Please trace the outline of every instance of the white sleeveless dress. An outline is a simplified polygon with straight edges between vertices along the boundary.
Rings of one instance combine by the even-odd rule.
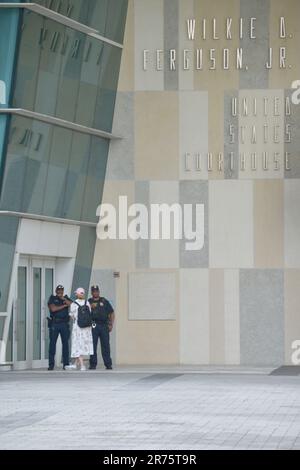
[[[76,358],[83,355],[86,356],[94,354],[93,348],[93,344],[92,331],[91,327],[84,328],[80,328],[77,323],[78,311],[78,305],[72,302],[70,309],[70,315],[74,316],[72,331],[71,346],[71,357]],[[80,305],[84,305],[85,300],[77,299],[76,302]],[[88,306],[90,307],[89,301],[86,301]]]

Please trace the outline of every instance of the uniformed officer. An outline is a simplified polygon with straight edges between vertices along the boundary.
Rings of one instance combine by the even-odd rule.
[[[112,330],[114,322],[115,316],[113,308],[108,300],[100,296],[100,291],[99,286],[92,286],[91,290],[92,296],[89,300],[92,310],[93,326],[92,330],[93,340],[94,354],[90,356],[90,365],[89,369],[94,370],[97,366],[97,351],[98,339],[100,337],[101,351],[104,364],[107,370],[112,370],[112,362],[110,352],[109,334]]]
[[[71,299],[64,295],[64,288],[62,285],[58,285],[56,289],[56,295],[51,295],[48,301],[48,306],[50,314],[49,325],[49,365],[48,370],[50,371],[54,369],[55,361],[56,345],[59,334],[62,342],[63,368],[67,365],[69,365],[69,337],[70,333],[69,328],[69,307],[72,303]]]

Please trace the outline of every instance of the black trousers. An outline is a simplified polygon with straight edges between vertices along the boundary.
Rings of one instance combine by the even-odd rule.
[[[54,367],[55,363],[56,344],[59,335],[60,335],[62,343],[63,365],[69,365],[69,338],[70,334],[69,325],[66,321],[65,323],[53,323],[49,330],[49,367]]]
[[[106,324],[102,324],[98,323],[100,324],[96,324],[95,328],[92,328],[94,354],[90,356],[90,367],[97,367],[97,350],[98,340],[100,337],[101,352],[103,360],[105,367],[112,367],[112,360],[110,354],[109,332],[109,328]]]

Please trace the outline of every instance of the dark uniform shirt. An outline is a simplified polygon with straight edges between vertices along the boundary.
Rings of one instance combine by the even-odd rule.
[[[62,321],[68,322],[69,320],[69,308],[66,304],[66,307],[63,309],[56,312],[51,312],[50,308],[49,309],[51,318],[60,322],[64,322]],[[56,307],[60,306],[64,304],[65,297],[61,298],[55,295],[51,295],[48,301],[48,308],[51,305],[55,305]]]
[[[103,297],[98,298],[100,299],[95,300],[95,299],[90,297],[89,302],[92,308],[92,316],[93,320],[97,323],[103,323],[103,324],[107,323],[109,319],[109,315],[114,312],[114,310],[109,301]],[[93,304],[97,304],[95,308],[93,308]]]

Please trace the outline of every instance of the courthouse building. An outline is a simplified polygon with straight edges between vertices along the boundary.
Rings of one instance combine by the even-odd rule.
[[[0,311],[1,365],[16,368],[43,367],[47,359],[46,299],[56,284],[62,283],[70,294],[79,285],[87,288],[97,282],[116,310],[116,322],[111,338],[113,359],[117,365],[152,364],[274,366],[295,363],[300,345],[300,104],[300,73],[299,40],[300,3],[295,0],[106,0],[46,0],[33,3],[0,4],[0,150],[1,166],[0,233]],[[96,208],[101,203],[118,204],[119,196],[127,196],[128,204],[190,204],[204,204],[204,247],[194,251],[186,251],[186,240],[134,239],[99,240],[96,236]],[[106,231],[107,227],[99,225],[98,234]]]

